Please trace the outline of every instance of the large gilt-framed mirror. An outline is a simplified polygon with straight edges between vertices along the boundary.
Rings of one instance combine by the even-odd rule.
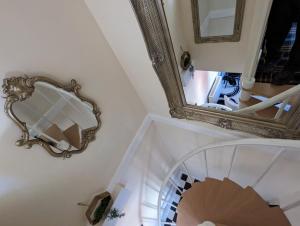
[[[193,23],[195,43],[223,42],[237,42],[240,40],[242,28],[245,5],[245,0],[192,0],[192,9]]]
[[[31,77],[21,76],[3,79],[3,90],[6,100],[4,109],[7,114],[22,131],[22,136],[16,143],[17,146],[22,146],[29,149],[36,144],[42,146],[51,156],[58,157],[69,158],[74,154],[82,153],[87,147],[89,143],[95,139],[95,136],[101,125],[100,115],[100,111],[95,102],[80,94],[80,90],[81,86],[74,79],[68,84],[63,84],[47,77],[39,76]]]
[[[223,128],[243,131],[264,137],[288,139],[300,139],[300,104],[299,97],[300,85],[290,86],[278,86],[271,84],[256,83],[251,85],[252,78],[245,79],[239,71],[224,71],[204,70],[200,67],[193,51],[197,51],[202,44],[195,42],[193,28],[193,10],[199,10],[194,8],[195,0],[131,0],[132,5],[143,34],[152,64],[165,92],[168,102],[171,116],[176,118],[203,121]],[[235,8],[244,11],[245,1],[235,1],[243,5]],[[204,45],[214,45],[216,49],[220,43],[210,43]],[[243,11],[235,14],[243,15]]]

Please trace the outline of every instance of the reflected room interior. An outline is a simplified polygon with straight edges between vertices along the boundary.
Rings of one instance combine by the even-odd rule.
[[[241,74],[239,73],[221,72],[209,71],[191,70],[193,71],[184,72],[182,75],[182,82],[186,100],[187,104],[200,106],[205,107],[218,109],[228,111],[237,110],[238,108],[240,93],[240,78]]]
[[[49,84],[42,82],[35,82],[35,90],[30,98],[26,99],[25,101],[17,102],[13,105],[13,112],[21,121],[25,122],[30,136],[33,139],[37,138],[45,141],[50,145],[62,151],[67,150],[77,150],[81,148],[82,142],[82,132],[83,130],[97,126],[97,121],[94,115],[92,106],[86,102],[84,102],[79,99],[73,94]]]
[[[237,5],[243,2],[239,0],[228,0],[224,1],[214,0],[192,0],[191,4],[192,8],[187,11],[188,7],[184,7],[183,2],[179,0],[172,1],[166,0],[164,3],[165,16],[167,21],[180,76],[186,103],[191,105],[213,109],[244,114],[248,113],[247,108],[252,115],[252,108],[263,102],[268,106],[268,101],[271,101],[273,97],[279,97],[299,83],[299,79],[297,75],[300,70],[300,60],[294,60],[300,58],[300,49],[297,44],[297,22],[300,16],[290,17],[288,21],[277,23],[281,15],[277,14],[283,10],[277,9],[288,3],[282,3],[278,0],[273,3],[265,36],[261,49],[260,60],[257,68],[256,77],[256,81],[251,90],[243,90],[250,93],[250,97],[246,100],[241,98],[242,90],[242,71],[231,71],[225,68],[225,71],[217,71],[213,68],[202,68],[200,63],[201,59],[197,58],[198,45],[218,45],[218,43],[203,43],[207,38],[226,37],[233,34],[237,18],[237,9],[244,8]],[[255,116],[266,119],[280,119],[284,120],[294,113],[297,105],[299,95],[297,94],[285,101],[281,100],[265,108],[254,111]],[[191,19],[187,19],[187,17],[193,17],[193,31],[189,29]],[[273,26],[278,24],[286,27],[283,28]],[[229,42],[225,38],[223,41]],[[284,13],[288,13],[287,9]],[[292,10],[297,11],[297,8]]]
[[[234,31],[235,16],[236,10],[236,0],[211,1],[209,0],[198,0],[199,15],[198,17],[200,28],[200,33],[202,37],[221,36],[233,35]]]

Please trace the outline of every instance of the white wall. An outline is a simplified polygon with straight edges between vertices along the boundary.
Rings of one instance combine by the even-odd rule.
[[[77,206],[77,202],[87,202],[94,193],[102,191],[108,184],[126,149],[145,115],[145,110],[141,102],[128,79],[83,1],[79,0],[2,0],[0,6],[0,69],[1,79],[7,76],[14,75],[18,72],[34,75],[46,74],[55,79],[62,82],[67,82],[74,77],[82,86],[82,93],[96,101],[102,111],[102,127],[97,136],[97,140],[90,144],[86,152],[66,160],[53,158],[40,147],[36,146],[30,150],[17,147],[13,144],[20,137],[20,130],[8,119],[3,110],[5,100],[1,97],[0,102],[2,108],[0,115],[1,124],[0,129],[1,152],[0,167],[0,225],[7,226],[83,226],[85,221],[84,214],[85,208]]]
[[[221,0],[223,1],[217,0],[210,0],[209,2],[209,6],[210,10],[218,10],[235,8],[236,4],[236,1],[238,0]]]
[[[185,33],[189,36],[188,40],[189,46],[188,48],[192,51],[192,56],[195,62],[196,69],[205,70],[226,71],[233,72],[239,72],[243,73],[243,76],[254,76],[258,54],[258,50],[262,38],[264,34],[264,28],[268,15],[272,0],[252,0],[246,2],[241,38],[240,42],[216,43],[195,44],[194,42],[192,22],[192,16],[185,16]],[[183,15],[190,15],[191,2],[189,1],[181,1],[182,5]]]
[[[185,31],[188,37],[189,49],[191,51],[193,59],[195,63],[196,68],[200,70],[217,71],[222,71],[243,72],[245,63],[245,59],[247,55],[248,39],[254,12],[253,9],[256,0],[254,1],[247,1],[244,19],[242,35],[240,42],[218,43],[213,43],[195,44],[193,35],[192,16],[190,12],[191,6],[191,1],[181,1],[184,15],[191,15],[185,17],[184,25]]]
[[[247,54],[245,60],[245,65],[243,75],[245,79],[251,80],[251,76],[253,79],[255,76],[256,71],[259,59],[260,52],[260,48],[263,40],[267,24],[268,19],[272,4],[273,0],[265,0],[263,1],[256,1],[255,7],[254,10],[253,21],[251,27],[251,29],[248,35],[249,36],[249,40],[247,45],[247,49],[245,50]]]
[[[169,115],[169,110],[168,105],[163,88],[162,87],[149,59],[143,36],[131,5],[130,1],[111,0],[107,1],[103,0],[85,0],[92,14],[103,32],[105,37],[110,45],[135,88],[138,94],[147,108],[148,112],[158,113],[164,115]]]
[[[210,3],[209,5],[210,1],[208,0],[200,0],[198,1],[199,7],[199,15],[200,23],[202,24],[205,20],[208,15],[209,15],[210,9]]]
[[[195,66],[198,70],[219,71],[240,72],[246,74],[253,73],[253,61],[255,61],[255,57],[261,36],[263,33],[263,26],[268,13],[268,7],[270,4],[271,0],[259,1],[255,0],[251,1],[246,1],[246,5],[242,30],[242,34],[240,42],[210,43],[195,44],[194,39],[194,35],[192,18],[191,7],[191,1],[181,1],[177,0],[181,5],[181,10],[183,21],[182,20],[185,35],[187,44],[187,49],[191,52]],[[174,29],[174,24],[170,26],[171,34],[176,33],[173,31],[179,28]],[[215,4],[211,3],[213,10],[217,9]],[[174,45],[180,45],[182,44],[174,41]],[[180,23],[176,23],[176,26],[181,26]],[[227,2],[232,5],[234,2]],[[203,7],[200,9],[204,9],[208,7]],[[228,30],[232,30],[230,26]],[[179,48],[175,46],[174,49]],[[231,32],[225,31],[226,33]]]
[[[218,36],[229,35],[233,35],[234,31],[235,18],[234,16],[231,16],[227,17],[219,18],[213,19],[213,18],[209,20],[208,31],[208,35],[206,36]]]
[[[180,1],[169,0],[165,0],[164,2],[164,6],[166,17],[168,21],[169,28],[170,34],[172,38],[173,45],[179,70],[179,71],[183,71],[182,70],[180,66],[181,56],[184,53],[182,52],[187,50],[187,44],[186,35],[183,28],[183,15],[181,11],[181,6]]]

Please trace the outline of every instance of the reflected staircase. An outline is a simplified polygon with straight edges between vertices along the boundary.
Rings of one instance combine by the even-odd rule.
[[[300,85],[295,86],[291,85],[287,85],[279,86],[268,83],[255,83],[254,87],[250,90],[243,90],[243,92],[247,92],[251,97],[246,101],[240,100],[240,110],[235,112],[260,117],[267,119],[272,119],[284,122],[293,120],[293,115],[299,111],[300,104],[299,100],[300,94]],[[291,106],[290,110],[286,111],[285,109],[289,105]],[[266,100],[262,100],[254,97],[257,96],[261,97]]]

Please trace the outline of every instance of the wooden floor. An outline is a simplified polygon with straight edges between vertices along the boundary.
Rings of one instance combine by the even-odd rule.
[[[243,188],[237,184],[230,180],[225,178],[223,181],[208,178],[203,182],[194,183],[190,189],[183,193],[182,199],[179,204],[177,210],[177,226],[196,226],[206,221],[210,221],[219,226],[291,226],[291,225],[281,209],[278,207],[269,207],[267,203],[250,187]]]
[[[254,87],[251,90],[252,95],[262,96],[268,98],[274,97],[275,96],[293,87],[293,85],[281,85],[281,86],[270,84],[272,83],[255,83]],[[268,119],[273,119],[275,116],[278,110],[279,109],[273,106],[257,112],[257,116]],[[246,101],[240,101],[243,108],[251,106],[261,102],[261,101],[256,99],[252,97],[250,100]],[[299,96],[295,97],[290,100],[290,104],[298,104],[298,100]]]
[[[293,85],[276,85],[269,83],[255,83],[253,88],[251,90],[254,94],[264,96],[268,98],[275,96],[293,87]]]

